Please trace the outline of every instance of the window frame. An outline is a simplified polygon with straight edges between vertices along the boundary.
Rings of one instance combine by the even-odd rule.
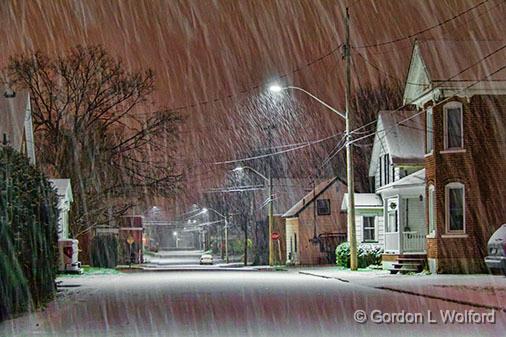
[[[444,105],[443,109],[444,113],[444,150],[457,150],[464,149],[464,126],[463,105],[461,102],[453,101],[455,102],[450,102]],[[460,109],[461,135],[461,143],[459,147],[449,147],[448,121],[448,110],[458,108]]]
[[[323,199],[318,199],[316,200],[316,204],[317,212],[316,212],[318,216],[330,216],[331,214],[331,206],[330,199],[326,198],[321,198]],[[319,203],[322,202],[327,202],[328,204],[328,212],[324,213],[323,213],[319,210],[321,210]]]
[[[362,242],[366,242],[364,243],[371,242],[378,242],[376,238],[377,237],[376,232],[376,216],[374,215],[366,215],[362,216]],[[366,229],[371,230],[372,228],[373,232],[373,238],[371,239],[366,240],[365,237],[365,235]],[[365,226],[366,224],[365,218],[372,218],[372,226],[371,228],[370,223],[368,227]]]
[[[466,234],[466,208],[465,189],[465,185],[459,182],[452,182],[445,185],[445,225],[447,234]],[[450,230],[450,203],[449,201],[450,193],[449,193],[451,189],[462,189],[462,198],[463,226],[462,230]]]
[[[436,201],[435,186],[431,183],[428,188],[428,195],[426,199],[427,200],[428,218],[428,235],[435,236],[437,229],[436,205]]]
[[[432,107],[428,107],[426,110],[425,131],[425,154],[428,155],[432,154],[434,150],[434,131],[433,133],[434,127],[433,111]],[[431,130],[429,130],[429,119],[430,121],[430,126]],[[428,146],[429,144],[429,138],[430,140],[430,150]]]

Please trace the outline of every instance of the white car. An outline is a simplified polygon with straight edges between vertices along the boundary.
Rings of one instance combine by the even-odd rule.
[[[200,264],[202,265],[207,264],[212,265],[213,263],[213,256],[210,254],[202,254],[200,258]]]

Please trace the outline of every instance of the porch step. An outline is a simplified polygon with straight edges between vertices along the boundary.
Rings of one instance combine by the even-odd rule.
[[[425,258],[421,258],[403,257],[399,257],[398,259],[397,257],[397,262],[402,263],[419,263],[424,264],[426,259]]]
[[[402,274],[413,272],[418,273],[422,271],[426,262],[426,258],[421,257],[398,256],[396,262],[392,264],[393,267],[389,269],[390,273],[393,274],[401,273]]]

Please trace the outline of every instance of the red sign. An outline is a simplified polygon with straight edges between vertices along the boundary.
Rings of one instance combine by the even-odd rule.
[[[280,238],[280,234],[276,232],[272,232],[271,237],[271,239],[275,241],[275,240],[279,240]]]

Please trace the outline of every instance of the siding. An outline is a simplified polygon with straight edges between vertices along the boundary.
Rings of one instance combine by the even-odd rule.
[[[375,234],[376,239],[378,242],[378,244],[383,246],[384,242],[384,228],[383,213],[383,209],[356,209],[356,231],[357,243],[363,243],[363,216],[375,216],[375,225],[376,229]],[[349,234],[348,239],[349,241]]]

